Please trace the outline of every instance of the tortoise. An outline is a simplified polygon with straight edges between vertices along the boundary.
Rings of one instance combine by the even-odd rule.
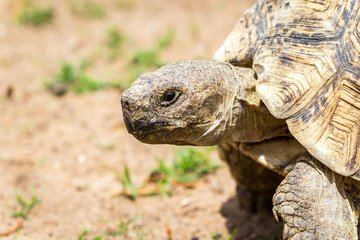
[[[139,75],[131,87],[123,93],[121,101],[123,110],[124,121],[129,132],[142,142],[154,144],[163,143],[181,145],[219,145],[222,158],[228,162],[232,174],[240,187],[245,190],[245,202],[256,203],[256,207],[278,186],[272,199],[275,218],[284,224],[283,239],[357,239],[357,222],[359,217],[360,195],[360,90],[360,2],[356,0],[259,0],[238,22],[233,30],[215,54],[212,61],[200,60],[179,62],[165,66],[154,72]]]

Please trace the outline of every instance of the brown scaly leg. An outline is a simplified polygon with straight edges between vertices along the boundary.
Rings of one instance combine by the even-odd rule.
[[[283,239],[344,239],[348,240],[357,239],[357,223],[358,215],[355,210],[354,203],[349,195],[350,188],[344,184],[348,178],[339,175],[328,168],[309,155],[302,155],[298,160],[293,170],[287,175],[278,188],[273,198],[274,209],[274,216],[284,224]]]
[[[237,193],[240,207],[245,210],[254,213],[260,211],[271,211],[272,205],[271,199],[281,181],[284,180],[282,176],[264,167],[249,157],[243,154],[236,145],[226,144],[220,144],[219,149],[220,157],[229,165],[230,171],[237,184]]]

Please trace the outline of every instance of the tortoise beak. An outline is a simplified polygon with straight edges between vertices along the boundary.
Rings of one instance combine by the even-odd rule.
[[[124,122],[128,132],[133,135],[136,135],[137,130],[143,126],[147,124],[144,118],[140,119],[142,118],[137,119],[135,115],[137,115],[136,114],[140,108],[134,99],[133,99],[125,91],[121,98],[121,102]]]
[[[129,113],[128,115],[123,109],[123,117],[125,125],[127,130],[130,134],[134,135],[136,131],[135,132],[135,128],[130,119]]]

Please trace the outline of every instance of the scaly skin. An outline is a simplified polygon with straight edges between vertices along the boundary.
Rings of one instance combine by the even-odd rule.
[[[273,208],[275,216],[284,223],[284,230],[283,235],[284,239],[357,239],[357,224],[359,215],[352,199],[356,198],[355,192],[358,191],[356,185],[350,185],[357,181],[350,178],[346,178],[334,172],[309,155],[306,154],[299,158],[297,163],[294,168],[281,183],[276,192],[273,199],[274,208]],[[350,183],[344,184],[344,178]]]

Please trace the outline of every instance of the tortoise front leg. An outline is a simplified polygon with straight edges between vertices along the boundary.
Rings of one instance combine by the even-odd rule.
[[[283,237],[285,239],[357,239],[357,215],[353,203],[349,197],[348,189],[344,184],[344,177],[337,174],[309,155],[304,155],[298,159],[294,168],[281,183],[276,192],[273,198],[273,209],[275,217],[284,224]]]
[[[220,156],[228,165],[231,173],[237,184],[237,195],[240,207],[245,210],[252,213],[267,211],[271,211],[272,206],[271,199],[281,181],[282,181],[284,177],[264,167],[240,151],[238,145],[237,147],[235,142],[234,144],[223,144],[219,145],[219,150]]]

